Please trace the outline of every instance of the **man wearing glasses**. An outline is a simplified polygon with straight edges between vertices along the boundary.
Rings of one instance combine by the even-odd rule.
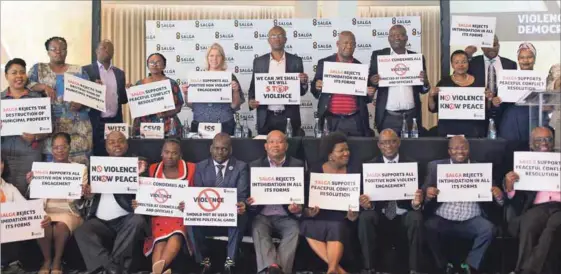
[[[509,222],[509,232],[514,236],[518,236],[520,240],[518,258],[515,273],[531,274],[536,273],[557,273],[554,264],[559,257],[559,247],[555,247],[555,243],[560,239],[561,219],[561,191],[528,191],[514,190],[514,183],[519,180],[519,175],[513,171],[507,173],[504,179],[504,186],[507,193],[507,197],[517,216]],[[543,127],[536,127],[531,134],[530,147],[533,152],[552,152],[554,143],[552,131],[547,128]]]
[[[278,130],[286,133],[287,118],[290,118],[292,129],[295,135],[303,136],[305,134],[301,128],[300,105],[261,105],[260,102],[255,100],[255,73],[273,73],[277,74],[290,73],[299,73],[300,81],[300,95],[303,96],[307,92],[308,86],[308,76],[304,73],[303,62],[301,58],[295,55],[288,53],[284,50],[287,39],[285,30],[279,26],[275,26],[268,32],[268,41],[271,47],[271,52],[256,58],[253,63],[253,72],[249,90],[249,110],[257,109],[257,130],[259,135],[266,135],[273,130]],[[261,89],[256,92],[264,92]]]

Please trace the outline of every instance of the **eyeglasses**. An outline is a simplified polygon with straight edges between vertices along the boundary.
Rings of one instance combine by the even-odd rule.
[[[115,141],[113,140],[107,142],[109,146],[110,144],[110,146],[117,145],[121,145],[126,143],[127,142],[126,139],[120,139]]]
[[[58,146],[52,146],[52,150],[55,151],[65,151],[69,149],[69,146],[67,145],[62,145]]]
[[[535,143],[549,143],[553,141],[553,137],[537,137],[539,138],[534,138],[533,141]]]
[[[383,146],[385,146],[396,145],[398,141],[399,140],[393,139],[391,140],[382,140],[378,141],[379,144]]]
[[[148,62],[148,65],[152,67],[161,66],[163,66],[163,62],[161,61],[152,61]]]
[[[278,35],[269,35],[269,38],[274,39],[281,39],[285,38],[285,35],[281,34],[276,34]]]
[[[65,47],[64,49],[56,48],[50,47],[52,48],[47,49],[51,52],[57,52],[66,53],[67,51],[67,50]]]

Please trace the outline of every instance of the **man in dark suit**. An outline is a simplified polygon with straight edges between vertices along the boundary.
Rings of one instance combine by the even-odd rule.
[[[356,46],[356,40],[354,34],[349,31],[342,31],[339,35],[337,43],[337,53],[318,61],[316,73],[311,85],[312,85],[311,91],[315,98],[319,98],[318,105],[318,115],[320,128],[327,126],[330,132],[340,131],[350,136],[372,136],[372,132],[369,125],[369,116],[367,104],[371,102],[374,95],[374,88],[368,86],[368,92],[367,96],[355,96],[353,95],[322,93],[324,62],[343,62],[360,64],[360,61],[353,58],[354,51]],[[326,119],[328,125],[324,125],[324,119]]]
[[[92,126],[93,136],[93,155],[100,156],[107,156],[104,144],[104,131],[106,123],[123,123],[122,105],[128,103],[126,92],[126,82],[124,72],[118,68],[112,65],[112,60],[114,52],[114,46],[110,40],[102,40],[96,49],[97,61],[82,68],[89,74],[90,80],[106,86],[106,111],[104,112],[94,109],[90,109],[89,114]]]
[[[518,174],[511,170],[505,177],[504,182],[509,204],[514,211],[516,217],[509,221],[509,231],[512,235],[520,238],[518,257],[515,273],[530,274],[535,274],[542,273],[549,274],[558,273],[558,269],[554,270],[554,262],[558,260],[560,249],[554,243],[558,243],[561,236],[561,192],[557,191],[528,191],[514,190],[514,184],[519,178]],[[542,127],[537,127],[532,131],[530,145],[531,150],[537,152],[553,152],[553,134],[548,128]]]
[[[234,269],[236,257],[248,220],[245,202],[249,195],[249,188],[248,165],[243,162],[238,160],[231,156],[232,151],[231,140],[230,136],[225,133],[219,133],[214,137],[213,142],[210,148],[211,158],[202,161],[197,164],[194,179],[194,185],[197,187],[210,187],[233,188],[237,188],[237,204],[238,210],[237,227],[227,227],[229,228],[194,226],[192,229],[195,240],[197,253],[196,256],[197,261],[201,263],[202,268],[202,273],[210,273],[211,260],[210,262],[211,250],[204,244],[205,236],[228,235],[227,256],[224,265],[224,273],[234,273]]]
[[[265,135],[274,130],[279,130],[285,133],[287,118],[291,118],[291,124],[294,135],[299,135],[303,137],[304,133],[301,129],[300,105],[261,105],[255,98],[255,73],[273,73],[277,74],[288,73],[299,73],[301,83],[300,90],[300,95],[304,96],[308,89],[308,76],[304,72],[303,63],[301,58],[295,55],[285,52],[284,48],[287,40],[286,32],[281,26],[275,26],[268,32],[268,41],[271,47],[271,53],[263,55],[254,59],[253,66],[253,71],[249,91],[249,106],[250,110],[257,109],[257,130],[259,135]]]
[[[424,207],[425,215],[427,219],[425,223],[426,235],[427,242],[433,254],[437,268],[445,274],[447,270],[447,259],[441,250],[441,235],[452,237],[458,237],[468,239],[473,239],[473,243],[472,248],[467,256],[466,261],[470,269],[470,273],[478,273],[486,251],[494,238],[495,231],[494,225],[485,217],[489,215],[493,203],[461,202],[446,202],[442,203],[436,201],[439,191],[437,187],[437,171],[438,165],[451,164],[465,164],[470,163],[469,154],[469,142],[462,136],[455,136],[450,139],[449,143],[448,152],[451,158],[433,161],[428,164],[428,170],[426,179],[423,188],[426,197]],[[500,204],[503,203],[501,191],[498,187],[493,186],[492,191],[495,201]]]
[[[143,236],[148,229],[147,223],[144,216],[135,214],[131,204],[135,194],[95,194],[85,222],[75,230],[74,235],[88,271],[94,273],[114,274],[129,273],[132,261],[133,247]],[[127,138],[120,132],[112,132],[107,136],[106,143],[107,154],[113,157],[125,157],[128,150]],[[139,160],[139,174],[144,173],[148,163]],[[114,243],[112,249],[108,249],[104,244],[108,242]],[[88,185],[85,192],[89,195],[90,190]]]
[[[363,210],[359,217],[358,235],[362,250],[365,269],[362,273],[375,273],[376,259],[383,255],[384,266],[377,269],[386,272],[397,272],[387,267],[400,264],[389,259],[387,250],[393,250],[392,246],[397,247],[399,252],[404,255],[398,257],[407,257],[407,253],[399,248],[403,246],[409,247],[409,267],[410,273],[419,273],[422,252],[423,232],[423,216],[421,210],[423,199],[422,189],[418,189],[413,200],[383,201],[371,202],[369,196],[364,194],[360,196],[360,203]],[[370,163],[397,163],[416,162],[399,153],[400,139],[392,129],[385,129],[379,135],[378,146],[383,155],[373,159]],[[384,247],[384,251],[377,253],[377,248]],[[383,237],[383,235],[396,235],[396,237]],[[393,232],[400,231],[399,237]]]
[[[426,72],[425,58],[423,56],[423,70],[419,76],[424,82],[424,86],[406,86],[384,87],[378,87],[379,79],[377,57],[381,55],[417,54],[406,49],[408,39],[407,32],[404,26],[400,25],[394,25],[390,28],[388,39],[390,47],[379,50],[373,51],[370,62],[369,77],[370,83],[377,88],[377,93],[375,115],[375,124],[379,132],[380,131],[389,127],[401,135],[404,115],[410,130],[413,118],[416,118],[418,128],[421,129],[422,125],[421,114],[422,105],[420,99],[420,94],[425,94],[430,90],[430,86]]]
[[[299,237],[299,225],[298,220],[302,211],[302,205],[293,203],[289,205],[266,205],[252,206],[249,211],[254,215],[252,229],[252,234],[256,252],[257,266],[258,273],[267,273],[271,274],[280,273],[292,273],[292,270]],[[288,144],[286,136],[281,131],[275,130],[267,134],[267,139],[264,145],[267,155],[250,163],[250,167],[269,167],[273,168],[294,167],[303,167],[304,163],[300,160],[286,155]],[[281,236],[281,241],[277,251],[273,243],[273,231]],[[252,196],[248,200],[248,204],[252,204],[254,201]]]

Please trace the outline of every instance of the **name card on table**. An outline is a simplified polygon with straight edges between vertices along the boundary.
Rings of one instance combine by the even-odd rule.
[[[230,227],[237,227],[237,189],[233,188],[216,188],[194,187],[186,187],[184,218],[184,225],[189,226],[207,226]]]
[[[127,95],[132,119],[175,109],[175,106],[172,89],[170,80],[164,80],[131,87],[127,90]]]
[[[198,128],[198,132],[202,139],[212,139],[214,138],[216,134],[220,133],[222,130],[222,124],[220,123],[199,123]]]
[[[299,73],[272,74],[268,73],[255,73],[255,92],[256,100],[262,105],[300,105],[300,82]]]
[[[379,85],[380,87],[403,86],[407,86],[424,85],[423,80],[420,76],[420,74],[423,70],[423,64],[422,62],[423,58],[422,54],[404,54],[402,55],[378,55],[377,60],[378,65]]]
[[[142,139],[164,139],[165,135],[164,128],[164,123],[141,123],[140,128],[140,135]]]
[[[492,163],[474,163],[472,164],[439,164],[437,167],[437,187],[440,191],[437,197],[437,202],[485,202],[492,201]]]
[[[34,199],[38,198],[53,199],[80,199],[82,195],[82,187],[85,165],[74,163],[57,163],[33,162],[32,166],[33,176],[30,186],[30,198]]]
[[[232,89],[231,84],[232,80],[232,76],[231,72],[205,71],[192,71],[188,73],[188,82],[189,86],[187,95],[189,103],[232,103]]]
[[[322,94],[323,93],[342,94],[360,96],[367,96],[368,72],[368,64],[360,64],[336,62],[324,62]]]
[[[136,199],[138,206],[135,210],[135,214],[140,214],[145,215],[156,216],[177,217],[182,218],[183,212],[179,210],[179,204],[188,198],[184,194],[188,184],[188,180],[180,180],[162,179],[146,177],[140,177],[140,182],[138,190],[136,194]]]
[[[106,111],[105,99],[106,97],[106,86],[98,84],[94,82],[80,78],[68,73],[64,73],[64,101],[69,102],[75,102],[103,112]]]
[[[561,153],[557,152],[514,152],[514,170],[519,176],[519,181],[514,184],[514,188],[517,190],[538,191],[561,191]]]
[[[104,135],[104,139],[107,139],[107,137],[111,132],[116,131],[123,133],[126,139],[129,139],[129,125],[125,123],[107,123],[105,124]]]
[[[310,173],[309,207],[313,207],[317,206],[322,209],[342,211],[348,212],[348,210],[359,211],[359,202],[360,190],[361,174],[338,174]]]
[[[368,195],[371,201],[413,200],[413,199],[418,188],[418,170],[417,163],[393,163],[389,164],[381,163],[370,163],[366,164],[363,164],[363,174],[364,194]]]
[[[251,196],[254,200],[254,205],[288,205],[293,203],[298,204],[304,204],[304,171],[303,167],[251,167]]]
[[[18,136],[24,133],[35,134],[48,133],[52,133],[51,106],[50,98],[30,98],[28,99],[16,99],[2,100],[1,105],[1,122],[0,126],[1,136]]]
[[[484,88],[470,87],[440,87],[438,106],[438,116],[439,120],[445,120],[449,119],[456,120],[485,120],[485,92]]]
[[[138,179],[138,157],[106,157],[92,156],[90,159],[90,181],[92,193],[130,194],[133,194],[137,192],[139,180]]]

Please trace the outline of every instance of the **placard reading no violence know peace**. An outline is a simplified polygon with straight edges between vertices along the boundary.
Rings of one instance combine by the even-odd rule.
[[[456,120],[485,120],[485,101],[484,88],[472,87],[440,87],[438,107],[438,118],[441,120],[451,119]]]
[[[175,108],[175,107],[170,80],[164,80],[131,87],[127,90],[127,95],[132,119],[136,118],[171,110]]]
[[[130,194],[136,193],[138,188],[138,157],[106,157],[92,156],[90,159],[90,181],[92,193]]]

